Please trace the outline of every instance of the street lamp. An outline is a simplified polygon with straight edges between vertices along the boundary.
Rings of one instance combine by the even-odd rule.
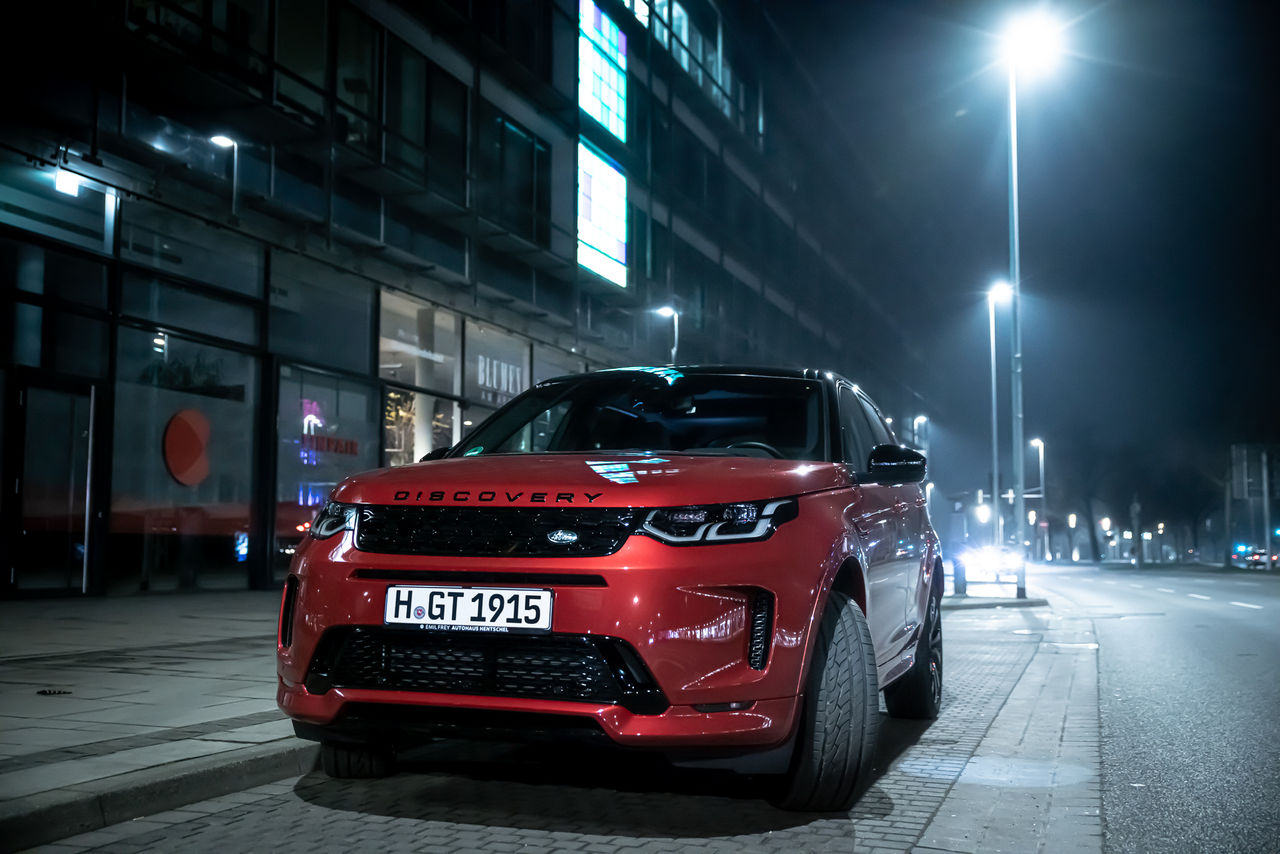
[[[1033,12],[1013,20],[1006,30],[1002,41],[1003,57],[1008,67],[1010,151],[1009,175],[1010,281],[1012,288],[1012,370],[1011,385],[1013,465],[1014,469],[1015,520],[1018,548],[1024,548],[1025,478],[1023,455],[1023,407],[1018,186],[1017,126],[1017,78],[1019,69],[1032,73],[1047,70],[1061,53],[1061,27],[1043,12]],[[1025,598],[1025,580],[1020,572],[1017,598]]]
[[[237,141],[227,136],[219,134],[211,137],[209,141],[221,148],[232,148],[232,173],[231,214],[233,218],[237,215],[238,162],[238,145]]]
[[[1039,494],[1041,501],[1042,517],[1046,524],[1048,519],[1047,492],[1045,477],[1045,446],[1043,440],[1039,438],[1030,439],[1030,445],[1038,450],[1039,460],[1039,481],[1040,485]],[[1048,559],[1051,554],[1048,527],[1045,531],[1045,554]]]
[[[912,422],[912,431],[914,442],[919,450],[927,455],[927,443],[921,441],[920,434],[921,426],[928,423],[928,417],[924,415],[917,415]]]
[[[991,397],[992,459],[992,496],[999,496],[998,394],[997,376],[995,318],[995,307],[997,303],[1005,304],[1011,299],[1012,289],[1007,282],[1001,281],[994,284],[988,291],[990,359]],[[993,529],[993,545],[999,547],[1003,541],[1001,518],[997,504],[997,522]]]
[[[673,307],[669,305],[654,309],[655,313],[663,317],[672,319],[673,325],[673,343],[671,349],[671,364],[675,365],[677,361],[678,345],[678,324],[679,312]]]

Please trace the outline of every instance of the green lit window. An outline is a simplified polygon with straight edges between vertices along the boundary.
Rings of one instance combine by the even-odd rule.
[[[626,287],[627,207],[627,191],[625,174],[580,141],[578,149],[578,263],[621,287]]]
[[[579,79],[579,106],[625,143],[626,109],[626,37],[609,17],[603,14],[591,0],[579,0]]]

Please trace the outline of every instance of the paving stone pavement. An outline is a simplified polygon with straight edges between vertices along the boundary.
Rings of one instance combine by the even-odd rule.
[[[446,744],[431,747],[394,778],[370,781],[333,781],[315,772],[83,834],[37,850],[54,852],[211,851],[452,851],[712,852],[831,851],[1099,851],[1096,666],[1087,624],[1057,620],[1042,607],[947,614],[944,707],[933,724],[884,719],[873,784],[848,815],[787,813],[768,806],[755,782],[726,774],[670,768],[642,757],[547,748]]]

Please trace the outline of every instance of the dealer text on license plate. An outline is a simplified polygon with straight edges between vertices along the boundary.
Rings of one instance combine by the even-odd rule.
[[[385,607],[385,623],[390,624],[419,625],[430,628],[500,632],[521,631],[549,631],[551,627],[552,591],[543,589],[436,587],[419,586],[393,586],[388,588]]]

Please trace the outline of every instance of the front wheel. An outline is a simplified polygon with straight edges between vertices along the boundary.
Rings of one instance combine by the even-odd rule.
[[[915,661],[912,668],[898,680],[885,688],[884,694],[886,707],[891,716],[901,718],[932,720],[937,718],[941,708],[943,663],[942,627],[940,611],[941,592],[935,585],[929,597],[927,613],[922,632],[917,644]]]
[[[848,595],[832,590],[821,623],[806,684],[802,715],[791,765],[775,803],[780,808],[802,811],[848,811],[867,783],[879,725],[876,664],[869,628],[860,608]]]

